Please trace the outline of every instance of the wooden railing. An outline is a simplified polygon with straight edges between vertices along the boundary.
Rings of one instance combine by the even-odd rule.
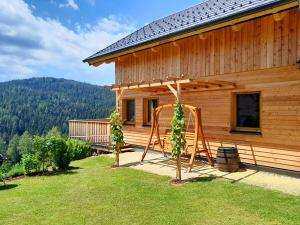
[[[100,119],[102,120],[70,120],[69,123],[69,138],[74,139],[78,139],[80,140],[89,142],[93,144],[100,143],[110,143],[111,135],[111,128],[109,120],[105,119]]]

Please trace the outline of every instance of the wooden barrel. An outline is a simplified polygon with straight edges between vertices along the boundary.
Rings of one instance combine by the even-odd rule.
[[[240,162],[238,154],[237,148],[231,147],[219,147],[218,150],[216,160],[216,165],[219,170],[225,172],[234,172],[238,171],[240,166]]]

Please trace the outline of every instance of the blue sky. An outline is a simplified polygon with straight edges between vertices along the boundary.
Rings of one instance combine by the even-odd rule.
[[[126,1],[116,0],[107,1],[101,0],[0,0],[0,82],[17,79],[46,76],[70,79],[100,85],[105,85],[114,83],[114,65],[112,64],[102,66],[98,68],[89,67],[87,64],[83,64],[81,60],[123,37],[150,22],[199,3],[202,1],[198,0],[159,0],[145,1],[130,0]]]

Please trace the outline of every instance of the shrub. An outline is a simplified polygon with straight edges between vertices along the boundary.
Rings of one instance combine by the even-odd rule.
[[[58,127],[54,127],[50,130],[49,130],[46,136],[47,138],[56,137],[62,137],[62,134],[59,128]]]
[[[13,164],[9,161],[4,161],[1,167],[1,170],[6,174],[13,166]]]
[[[36,155],[37,159],[40,163],[42,168],[42,171],[46,171],[45,170],[50,163],[51,159],[50,157],[51,149],[49,138],[37,136],[34,136],[33,141],[33,146],[34,152]]]
[[[22,164],[20,163],[16,163],[18,164],[13,165],[9,171],[7,173],[7,177],[13,177],[20,176],[24,174],[24,170]]]
[[[68,147],[65,140],[61,137],[58,137],[57,136],[49,138],[50,148],[51,148],[52,160],[55,165],[60,169],[67,169],[71,161],[72,156],[71,152]]]
[[[26,154],[22,156],[22,161],[23,169],[27,175],[28,174],[35,172],[38,172],[40,168],[40,163],[36,155],[30,154]]]
[[[66,141],[67,147],[68,145],[68,150],[71,152],[72,156],[72,160],[79,160],[87,157],[90,156],[91,152],[91,148],[90,144],[79,140],[70,139]]]
[[[6,178],[6,174],[5,171],[2,170],[2,167],[0,167],[0,182],[4,182]]]

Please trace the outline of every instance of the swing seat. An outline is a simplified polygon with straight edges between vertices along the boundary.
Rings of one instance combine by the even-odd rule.
[[[185,148],[182,155],[189,156],[193,153],[192,152],[188,151],[194,147],[195,133],[191,132],[185,132],[186,147]],[[165,151],[171,151],[171,145],[170,140],[171,132],[172,131],[168,130],[165,133],[164,137],[163,135],[163,147]],[[198,149],[197,153],[205,152],[205,150],[200,150],[199,146],[198,144]]]

